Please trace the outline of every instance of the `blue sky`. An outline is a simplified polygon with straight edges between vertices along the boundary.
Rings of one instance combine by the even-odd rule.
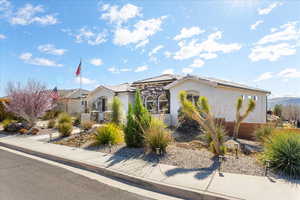
[[[107,1],[91,0],[87,1],[71,0],[62,1],[52,0],[43,1],[39,0],[0,0],[0,96],[5,95],[5,86],[8,81],[25,81],[29,79],[36,79],[42,81],[50,88],[78,88],[79,84],[75,76],[75,71],[81,57],[83,64],[83,88],[92,89],[101,84],[109,85],[132,81],[166,73],[203,75],[242,83],[270,90],[273,96],[300,96],[300,11],[300,1],[225,0],[181,1],[171,0],[161,1],[157,0],[149,1],[144,0],[132,1]]]

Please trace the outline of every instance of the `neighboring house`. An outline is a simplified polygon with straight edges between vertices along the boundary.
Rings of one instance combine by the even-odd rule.
[[[66,112],[72,115],[80,114],[80,113],[84,112],[88,112],[87,107],[87,103],[86,98],[89,93],[89,91],[88,90],[80,89],[70,89],[66,90],[58,90],[59,99],[58,100],[56,109]]]
[[[196,102],[200,96],[204,96],[208,98],[209,103],[216,118],[223,118],[227,122],[234,122],[236,113],[235,108],[236,101],[239,97],[243,97],[245,107],[246,107],[248,99],[253,98],[256,102],[256,108],[248,117],[244,122],[255,123],[266,123],[267,101],[267,96],[270,92],[261,89],[255,88],[240,84],[222,80],[211,78],[187,75],[188,76],[182,76],[167,74],[166,74],[137,81],[132,83],[128,83],[112,86],[101,85],[89,93],[87,99],[91,117],[93,120],[100,121],[106,120],[106,114],[109,115],[110,111],[110,105],[114,96],[118,96],[123,104],[124,116],[127,112],[129,103],[134,104],[134,94],[137,88],[139,88],[145,105],[150,112],[154,115],[162,117],[168,125],[176,126],[178,122],[178,111],[180,107],[180,103],[178,98],[179,92],[183,90],[188,93],[188,97],[191,101]]]

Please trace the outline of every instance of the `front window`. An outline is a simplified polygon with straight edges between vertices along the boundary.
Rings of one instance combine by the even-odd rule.
[[[146,109],[147,107],[148,111],[152,112],[155,111],[155,100],[152,96],[148,96],[145,101]]]
[[[191,101],[192,103],[196,105],[199,99],[199,94],[195,93],[188,93],[187,96],[187,100]]]
[[[158,106],[159,112],[166,113],[168,113],[169,107],[169,102],[167,97],[165,97],[167,96],[163,94],[159,96],[158,101]]]

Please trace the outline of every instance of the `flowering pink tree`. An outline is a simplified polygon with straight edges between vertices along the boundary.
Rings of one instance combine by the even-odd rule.
[[[23,118],[28,122],[30,126],[33,126],[39,117],[41,117],[45,112],[53,107],[53,100],[50,91],[46,90],[46,86],[37,81],[30,80],[23,86],[19,83],[8,83],[7,90],[7,95],[10,101],[6,105],[6,110],[15,114],[15,115]]]

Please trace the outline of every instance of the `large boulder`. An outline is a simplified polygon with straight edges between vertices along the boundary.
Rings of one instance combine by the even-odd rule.
[[[6,125],[5,131],[10,132],[17,132],[22,129],[28,129],[26,130],[30,129],[30,126],[26,123],[14,122],[12,123],[7,126]]]

